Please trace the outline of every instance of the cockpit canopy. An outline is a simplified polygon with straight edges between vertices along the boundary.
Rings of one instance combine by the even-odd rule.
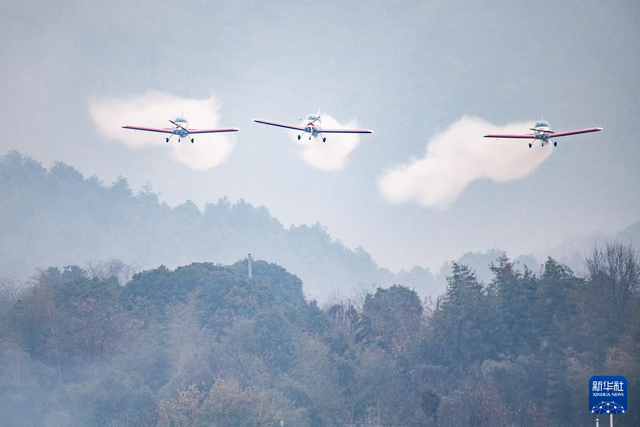
[[[187,120],[185,118],[179,117],[175,119],[174,122],[179,123],[187,123]]]
[[[538,121],[540,122],[536,122],[534,127],[536,128],[543,127],[549,127],[549,123],[545,121]]]
[[[307,116],[307,120],[310,121],[314,121],[318,119],[320,118],[318,117],[321,117],[316,114],[310,114]]]

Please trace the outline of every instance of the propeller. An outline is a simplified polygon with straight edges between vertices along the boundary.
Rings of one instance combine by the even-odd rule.
[[[181,125],[172,120],[169,120],[171,123],[177,127],[182,129],[188,132],[188,130]]]
[[[542,130],[538,132],[541,132],[551,134],[556,132],[552,131],[554,130],[548,129],[550,130]],[[539,131],[535,128],[528,128],[533,131]]]

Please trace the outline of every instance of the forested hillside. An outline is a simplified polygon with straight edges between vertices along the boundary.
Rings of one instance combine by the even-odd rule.
[[[336,291],[349,292],[355,287],[389,286],[399,282],[415,290],[422,296],[436,296],[444,291],[450,266],[447,262],[436,271],[420,266],[395,273],[379,266],[364,248],[350,249],[331,236],[321,224],[284,227],[265,207],[255,207],[241,200],[234,204],[227,199],[207,204],[202,212],[190,200],[174,208],[161,202],[149,183],[136,193],[122,176],[108,186],[96,177],[85,178],[73,167],[58,162],[48,169],[32,159],[13,150],[0,158],[0,277],[23,280],[28,278],[36,268],[74,264],[83,266],[112,259],[139,266],[150,267],[162,264],[173,267],[196,261],[230,263],[251,253],[256,257],[283,265],[302,279],[308,296],[325,299]],[[556,258],[582,273],[584,255],[596,244],[608,241],[603,235],[598,239],[588,236],[576,242],[569,242],[552,251]],[[487,265],[500,253],[495,248],[482,253],[466,252],[457,262],[471,266],[481,280],[490,281],[492,273]],[[635,223],[616,235],[617,241],[640,245],[640,223]],[[521,272],[525,266],[537,273],[541,263],[531,255],[515,257],[517,267]]]
[[[174,208],[161,203],[149,184],[135,195],[123,177],[107,186],[96,177],[85,178],[73,167],[58,162],[48,170],[35,160],[14,151],[0,157],[0,254],[0,276],[26,280],[35,268],[75,264],[84,266],[88,263],[114,258],[149,267],[162,264],[173,267],[196,261],[234,262],[250,253],[255,257],[284,265],[304,280],[306,294],[316,297],[326,297],[335,289],[349,290],[362,284],[387,286],[400,279],[423,295],[438,294],[444,290],[444,275],[434,276],[429,270],[419,267],[396,274],[378,266],[363,248],[352,250],[330,236],[326,228],[319,224],[284,227],[265,207],[255,207],[241,200],[234,204],[225,198],[206,205],[202,213],[190,200]]]
[[[261,261],[253,262],[253,278],[248,279],[246,259],[229,266],[195,263],[172,270],[163,266],[138,273],[123,287],[102,268],[90,272],[74,266],[42,270],[25,290],[3,286],[0,300],[0,426],[270,426],[286,425],[337,426],[549,426],[592,425],[595,417],[588,412],[588,379],[593,375],[625,375],[629,382],[629,413],[616,416],[616,426],[640,426],[640,313],[640,258],[635,248],[612,244],[593,253],[586,262],[588,277],[578,277],[569,269],[549,257],[540,274],[518,272],[504,253],[490,265],[494,279],[482,284],[467,266],[453,263],[444,295],[427,302],[406,286],[397,285],[322,307],[304,299],[301,281],[281,267]]]

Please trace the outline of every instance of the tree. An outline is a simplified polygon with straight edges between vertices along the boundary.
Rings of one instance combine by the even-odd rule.
[[[494,301],[492,320],[495,324],[493,328],[495,335],[492,340],[498,352],[510,354],[520,354],[537,348],[537,340],[534,325],[535,315],[534,311],[537,297],[537,286],[535,278],[525,266],[524,274],[516,270],[513,262],[504,253],[500,253],[496,263],[491,263],[490,268],[494,276],[489,288],[491,297]]]
[[[105,281],[114,277],[122,287],[125,285],[132,279],[134,275],[142,271],[142,266],[140,263],[132,262],[127,263],[117,259],[110,259],[106,261],[89,261],[86,266],[86,270],[89,277],[95,278],[99,280]]]
[[[543,341],[541,345],[554,347],[554,351],[565,348],[568,343],[568,338],[571,332],[571,321],[577,313],[577,291],[581,286],[582,280],[576,277],[570,268],[549,257],[544,266],[538,285],[538,293],[537,304],[535,312],[537,323],[536,331]]]
[[[448,284],[446,293],[435,310],[429,322],[429,333],[424,344],[427,358],[434,362],[440,363],[446,366],[456,366],[462,369],[468,365],[480,362],[492,355],[492,347],[490,341],[492,334],[492,326],[489,321],[489,306],[484,288],[477,280],[474,273],[466,266],[453,262],[452,267],[452,276],[447,278]]]
[[[296,410],[284,396],[276,391],[250,387],[242,389],[236,381],[219,379],[208,391],[201,391],[193,384],[185,389],[179,390],[177,398],[169,400],[162,400],[159,404],[159,427],[207,427],[211,426],[228,427],[243,425],[274,425],[283,418],[293,420],[297,423],[308,423],[304,411]]]
[[[587,258],[586,263],[589,275],[589,287],[590,297],[599,302],[600,310],[604,310],[605,316],[616,332],[613,336],[619,336],[623,334],[632,314],[634,299],[640,296],[640,252],[632,246],[626,246],[619,243],[610,243],[601,248],[595,248],[591,256]]]
[[[378,288],[375,293],[366,295],[359,323],[358,340],[373,343],[395,354],[400,353],[406,348],[407,344],[417,336],[420,331],[423,320],[423,310],[422,303],[416,292],[400,285],[395,285],[387,289]]]

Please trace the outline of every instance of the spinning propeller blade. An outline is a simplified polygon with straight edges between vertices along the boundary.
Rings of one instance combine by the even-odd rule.
[[[172,120],[169,120],[171,123],[177,127],[182,129],[188,132],[188,130],[179,124]]]

